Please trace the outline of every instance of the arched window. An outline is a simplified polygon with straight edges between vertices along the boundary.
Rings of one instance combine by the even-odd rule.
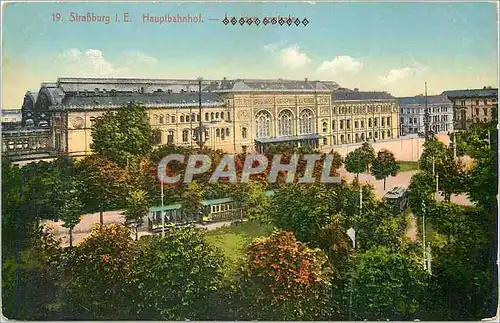
[[[214,114],[213,111],[210,115],[210,120],[214,120]]]
[[[292,136],[293,134],[293,116],[290,110],[284,110],[279,113],[278,118],[278,136]]]
[[[221,112],[220,114],[220,118],[223,119],[224,119],[224,112]]]
[[[361,133],[361,141],[365,141],[365,133]]]
[[[176,121],[176,119],[175,115],[173,116],[171,116],[171,123],[175,123]]]
[[[242,139],[246,139],[247,137],[247,129],[248,128],[244,127],[242,129]]]
[[[167,140],[167,144],[172,145],[174,142],[174,131],[168,131]]]
[[[256,137],[259,138],[263,138],[270,137],[271,131],[271,122],[270,124],[271,117],[268,111],[260,111],[256,116]]]
[[[165,116],[161,115],[159,117],[159,123],[162,124],[164,123],[164,117]]]
[[[299,120],[299,130],[300,134],[309,134],[313,133],[314,129],[313,124],[313,114],[311,110],[306,109],[301,112]]]
[[[171,115],[167,114],[165,120],[166,123],[169,123],[170,121],[170,116]]]
[[[220,129],[217,128],[216,131],[216,138],[220,138]]]
[[[158,115],[155,114],[153,117],[153,124],[158,124]]]
[[[387,126],[390,126],[391,125],[390,121],[390,117],[387,117]]]
[[[180,121],[181,123],[184,122],[184,117],[182,114],[180,117]]]
[[[389,130],[388,129],[387,134],[388,138],[392,137],[391,136],[391,131]]]
[[[196,120],[196,115],[197,114],[193,113],[191,115],[191,122],[195,122]]]
[[[336,122],[334,119],[332,122],[332,130],[336,130]]]
[[[227,112],[227,121],[231,121],[230,112]]]
[[[374,118],[374,127],[377,127],[378,125],[378,118]]]
[[[368,123],[368,127],[372,127],[372,118],[369,118]]]
[[[153,134],[154,134],[154,144],[156,145],[160,145],[162,142],[162,132],[158,129],[156,130],[155,130]]]
[[[225,140],[225,129],[224,128],[220,129],[221,131],[221,139],[224,140]]]
[[[344,144],[345,142],[345,141],[344,137],[345,139],[344,135],[341,135],[340,138],[341,143]]]
[[[322,125],[322,130],[323,132],[327,132],[328,131],[327,126],[327,122],[323,122]]]
[[[215,117],[217,119],[219,119],[219,112],[216,112]]]
[[[188,130],[183,130],[182,135],[182,140],[184,143],[188,142],[189,132]]]
[[[230,129],[228,128],[226,128],[226,136],[229,137],[230,135]]]
[[[205,114],[205,121],[209,121],[209,114],[207,111]]]

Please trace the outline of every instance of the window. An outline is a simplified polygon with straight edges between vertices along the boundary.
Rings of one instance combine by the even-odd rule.
[[[209,114],[207,111],[205,114],[205,121],[209,121]]]
[[[259,138],[265,138],[270,136],[271,132],[271,126],[270,121],[271,117],[268,111],[260,111],[256,116],[256,137]]]
[[[161,115],[159,117],[159,123],[162,124],[164,123],[164,117],[165,116]]]
[[[242,129],[242,139],[246,139],[247,137],[247,129],[248,128],[244,127]]]
[[[339,127],[341,130],[344,129],[344,120],[340,120],[339,126],[340,125]]]
[[[346,126],[347,130],[350,130],[350,119],[347,119],[346,122]]]
[[[231,121],[230,112],[227,112],[227,121]]]
[[[180,121],[181,123],[185,121],[184,118],[184,117],[182,114],[180,117]]]
[[[184,143],[188,142],[188,138],[189,134],[188,130],[183,130],[182,135],[182,140]]]
[[[483,108],[483,113],[485,116],[488,115],[488,109],[487,108]]]
[[[323,138],[323,145],[327,145],[327,138]]]
[[[191,114],[191,120],[190,118],[191,122],[197,121],[196,120],[196,114],[194,113]]]
[[[336,130],[336,122],[334,119],[332,122],[332,130]]]
[[[322,125],[322,130],[323,132],[327,132],[328,131],[327,126],[327,122],[323,122]]]
[[[279,113],[278,118],[278,135],[281,136],[289,136],[293,135],[293,116],[290,110],[284,110]]]
[[[374,127],[377,127],[378,125],[378,118],[374,118]]]
[[[378,132],[374,132],[375,139],[378,139]]]
[[[479,115],[479,108],[475,108],[475,114],[476,116]]]
[[[220,118],[223,119],[224,119],[224,112],[221,112],[220,114]]]
[[[214,120],[214,114],[213,111],[210,115],[210,120]]]
[[[153,124],[158,124],[158,115],[155,114],[153,117]]]
[[[390,126],[391,125],[390,118],[391,117],[387,117],[387,126]]]
[[[198,122],[201,121],[201,115],[199,114],[197,114],[197,120]]]
[[[343,138],[345,138],[344,135],[341,135],[340,138],[342,144],[345,143],[345,139]]]
[[[409,118],[409,124],[413,124],[413,118]]]
[[[307,109],[301,112],[299,122],[299,126],[300,134],[309,134],[313,133],[313,114],[311,110]]]
[[[370,127],[371,129],[372,125],[372,118],[369,118],[368,123],[368,127]]]
[[[364,129],[364,120],[361,120],[360,125],[361,125],[361,129]]]
[[[154,144],[156,145],[160,145],[161,143],[162,136],[162,132],[159,130],[155,130],[153,134],[154,134]]]
[[[170,146],[171,145],[174,143],[174,133],[173,131],[169,131],[167,137],[167,142]],[[173,116],[172,118],[174,118]]]
[[[479,105],[479,100],[476,100],[476,105]]]
[[[417,124],[417,118],[414,118],[414,124]]]
[[[171,123],[175,123],[176,122],[176,118],[177,117],[173,116],[171,118]]]
[[[385,133],[386,132],[382,131],[381,132],[382,139],[385,139]]]
[[[219,112],[216,112],[215,117],[217,119],[219,119]]]
[[[461,106],[465,106],[466,105],[466,101],[465,100],[461,100]]]
[[[383,117],[381,117],[381,126],[384,127],[385,125],[385,118]]]
[[[229,137],[230,135],[230,129],[228,128],[226,128],[226,136]]]
[[[220,129],[221,131],[221,139],[224,140],[225,140],[225,129],[224,128]]]
[[[217,128],[216,131],[216,138],[220,138],[221,134],[220,133],[220,129]]]
[[[357,119],[354,123],[354,128],[357,129],[358,129],[358,124],[359,126]]]

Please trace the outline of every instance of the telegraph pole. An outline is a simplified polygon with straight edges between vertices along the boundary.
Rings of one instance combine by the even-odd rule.
[[[202,79],[200,76],[198,79],[199,92],[198,90],[199,98],[199,113],[200,119],[199,117],[198,134],[197,138],[198,140],[198,144],[200,148],[200,150],[203,149],[205,138],[205,130],[202,124]]]
[[[423,223],[422,228],[423,242],[422,246],[423,254],[423,267],[425,271],[427,269],[426,258],[426,241],[425,222],[425,216],[426,210],[425,201],[422,201],[422,221]]]
[[[162,238],[166,237],[165,236],[165,218],[164,201],[164,192],[163,177],[162,175],[161,182],[161,203],[162,211],[161,209],[162,225]]]

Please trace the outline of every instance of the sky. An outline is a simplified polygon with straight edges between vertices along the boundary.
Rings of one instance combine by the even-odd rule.
[[[365,90],[387,91],[396,96],[409,96],[422,94],[427,81],[429,94],[438,94],[447,89],[498,87],[498,63],[497,4],[490,3],[223,3],[4,3],[2,9],[2,108],[20,108],[26,90],[39,90],[41,82],[54,82],[60,77],[204,78],[208,79],[265,78],[332,80],[344,87]],[[252,17],[291,16],[309,20],[308,26],[268,25],[224,25],[222,21],[226,17]],[[144,13],[153,16],[201,15],[203,23],[155,23],[142,21]],[[80,15],[110,16],[110,23],[96,22],[71,22],[72,13]],[[125,24],[123,16],[126,12],[130,21]],[[115,22],[117,14],[121,22]]]

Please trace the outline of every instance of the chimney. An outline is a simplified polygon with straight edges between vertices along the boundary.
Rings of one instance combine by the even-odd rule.
[[[306,76],[305,81],[306,84],[308,82],[308,78]]]

